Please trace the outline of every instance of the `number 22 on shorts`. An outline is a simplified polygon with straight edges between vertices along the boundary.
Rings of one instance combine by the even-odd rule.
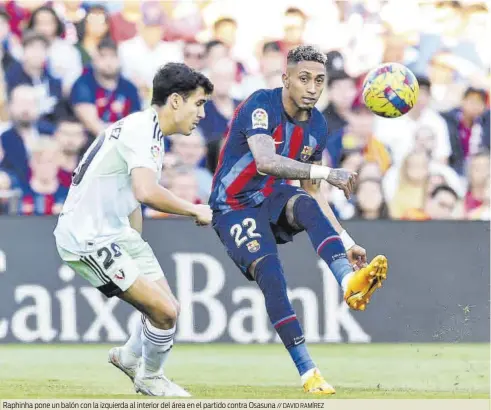
[[[230,231],[230,235],[234,238],[236,246],[239,248],[249,239],[261,237],[261,234],[255,232],[256,228],[256,223],[255,219],[251,218],[245,218],[241,224],[235,224],[231,227]],[[243,228],[247,229],[243,235]]]

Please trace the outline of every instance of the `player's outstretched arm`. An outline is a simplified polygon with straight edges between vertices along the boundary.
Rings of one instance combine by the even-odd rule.
[[[332,185],[342,190],[348,199],[353,189],[356,179],[356,173],[343,169],[333,169],[317,164],[307,164],[276,154],[274,141],[271,136],[264,134],[257,134],[248,138],[248,143],[256,163],[257,170],[262,173],[286,179],[313,180],[324,179]]]
[[[194,217],[199,225],[207,225],[211,223],[212,213],[208,205],[197,205],[189,202],[178,197],[157,183],[157,175],[152,169],[140,167],[141,168],[134,168],[131,173],[132,183],[132,188],[135,196],[138,201],[156,210],[167,213],[178,215]]]

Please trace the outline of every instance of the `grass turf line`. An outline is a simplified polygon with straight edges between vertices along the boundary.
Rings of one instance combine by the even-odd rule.
[[[309,346],[312,357],[327,379],[337,390],[336,398],[489,398],[490,374],[490,357],[489,344],[325,344]],[[177,344],[172,351],[166,370],[167,376],[190,391],[194,398],[311,398],[302,392],[298,375],[287,353],[281,345],[237,345],[217,344],[191,345]],[[144,398],[135,394],[130,380],[107,362],[108,345],[2,345],[0,349],[0,398]]]

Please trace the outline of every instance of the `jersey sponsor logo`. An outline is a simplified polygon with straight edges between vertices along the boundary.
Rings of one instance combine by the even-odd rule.
[[[252,114],[252,123],[253,129],[260,128],[268,128],[268,115],[266,111],[263,109],[259,108],[255,110],[254,110]]]
[[[260,245],[258,241],[256,240],[250,241],[252,242],[247,243],[247,247],[249,252],[254,253],[260,250]]]
[[[308,146],[304,146],[302,150],[300,155],[301,161],[306,161],[313,155],[314,151],[314,147]]]

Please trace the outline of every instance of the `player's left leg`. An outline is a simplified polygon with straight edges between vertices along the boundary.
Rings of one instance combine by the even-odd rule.
[[[359,310],[364,310],[375,290],[381,286],[386,277],[387,267],[387,261],[385,257],[380,255],[374,258],[369,265],[355,272],[348,259],[341,239],[321,209],[316,200],[306,193],[301,193],[291,197],[286,204],[285,211],[287,221],[294,229],[306,231],[317,253],[327,264],[344,292],[346,301],[350,307]]]
[[[262,256],[253,262],[249,268],[249,273],[255,280],[264,295],[266,308],[269,317],[272,324],[290,355],[299,373],[304,390],[306,393],[330,395],[335,393],[334,388],[324,380],[312,359],[307,349],[302,329],[287,293],[287,284],[278,255],[275,253]]]

